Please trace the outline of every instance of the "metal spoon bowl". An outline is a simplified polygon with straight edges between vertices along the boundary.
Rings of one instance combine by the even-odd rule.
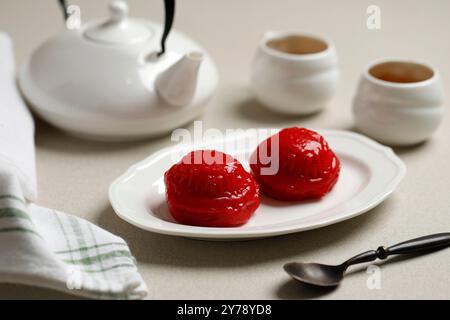
[[[341,265],[339,266],[333,266],[321,264],[313,263],[302,263],[292,262],[284,265],[284,270],[296,280],[309,284],[319,286],[336,286],[339,284],[343,277],[345,270],[343,270]]]

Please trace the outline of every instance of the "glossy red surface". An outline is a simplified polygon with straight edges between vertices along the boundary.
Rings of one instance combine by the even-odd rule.
[[[262,142],[250,158],[252,171],[260,187],[263,194],[279,200],[296,201],[321,198],[331,190],[336,183],[338,179],[340,171],[340,162],[323,137],[316,132],[303,128],[294,127],[283,129],[277,134]],[[266,155],[276,160],[278,153],[279,169],[276,174],[266,175],[261,172],[262,168],[267,167],[266,161],[261,161]]]
[[[170,168],[165,174],[166,194],[169,210],[176,221],[183,224],[212,227],[232,227],[241,225],[246,223],[260,204],[259,187],[252,175],[247,172],[238,161],[229,155],[213,150],[198,150],[187,154],[181,161]]]

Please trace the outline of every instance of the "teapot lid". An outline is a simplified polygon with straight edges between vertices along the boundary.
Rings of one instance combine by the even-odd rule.
[[[147,40],[151,35],[151,30],[144,24],[128,18],[128,6],[126,2],[121,0],[113,0],[110,5],[110,17],[105,21],[90,26],[84,31],[84,36],[90,40],[106,44],[130,44]]]

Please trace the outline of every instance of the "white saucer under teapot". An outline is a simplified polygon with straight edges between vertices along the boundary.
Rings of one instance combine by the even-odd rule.
[[[176,31],[171,32],[165,51],[165,41],[171,28],[174,12],[174,0],[166,0],[166,22],[164,27],[148,21],[128,17],[128,7],[126,1],[116,0],[110,4],[110,17],[108,18],[82,24],[79,29],[66,29],[37,48],[23,67],[19,77],[19,83],[23,94],[34,111],[44,119],[55,126],[78,136],[103,140],[124,140],[159,135],[186,124],[201,113],[218,84],[218,73],[213,61],[205,50],[193,41]],[[163,39],[160,46],[161,34]]]

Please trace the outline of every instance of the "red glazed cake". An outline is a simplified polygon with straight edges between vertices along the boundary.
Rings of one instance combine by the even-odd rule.
[[[178,163],[172,166],[165,174],[166,196],[169,209],[173,217],[178,223],[197,226],[218,227],[233,227],[242,225],[246,223],[260,204],[259,188],[252,175],[245,171],[241,164],[231,156],[221,152],[212,150],[198,150],[188,154]]]
[[[340,162],[323,137],[319,134],[313,131],[303,128],[294,127],[281,130],[280,132],[261,143],[251,157],[251,168],[256,180],[259,183],[262,193],[268,196],[279,200],[296,201],[315,199],[321,198],[330,191],[336,183],[338,179],[340,171]],[[262,170],[268,161],[260,161],[265,155],[274,160],[277,155],[278,152],[278,171],[274,174],[265,174]]]

